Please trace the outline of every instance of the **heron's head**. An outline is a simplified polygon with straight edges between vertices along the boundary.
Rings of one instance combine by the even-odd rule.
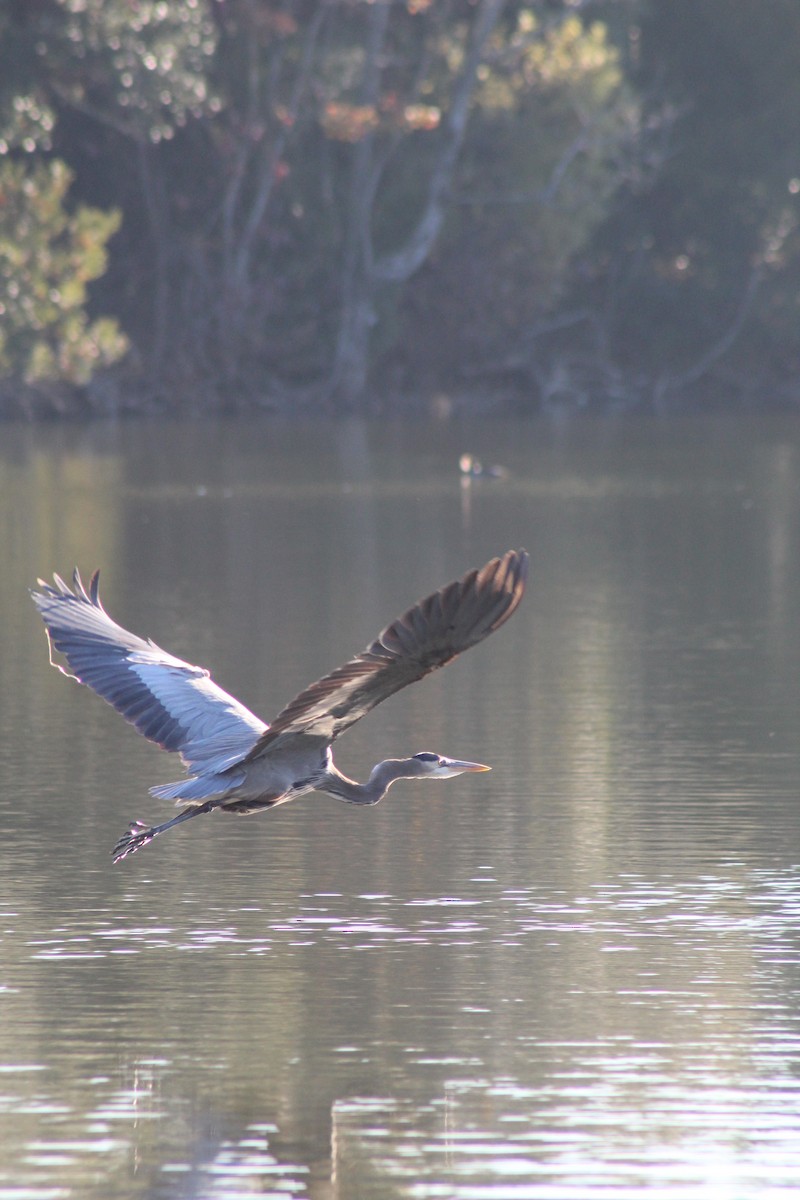
[[[449,778],[468,772],[483,772],[491,770],[489,766],[478,763],[460,760],[450,759],[432,752],[421,752],[414,755],[409,761],[413,766],[414,775],[421,778]]]

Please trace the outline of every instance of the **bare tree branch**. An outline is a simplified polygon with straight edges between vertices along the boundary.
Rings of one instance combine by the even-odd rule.
[[[320,5],[315,11],[307,31],[300,60],[285,117],[267,152],[262,158],[254,199],[240,235],[232,272],[232,279],[235,286],[243,287],[247,274],[253,245],[268,207],[274,187],[278,163],[283,155],[311,77],[319,34],[323,23],[330,9],[327,5]]]
[[[384,255],[373,262],[372,275],[377,281],[397,283],[406,281],[415,273],[429,255],[445,217],[447,193],[467,129],[470,105],[477,79],[477,75],[490,37],[506,5],[507,0],[482,0],[472,31],[471,43],[460,74],[455,84],[450,106],[443,127],[443,145],[428,184],[428,195],[425,208],[415,228],[401,249]]]
[[[662,376],[657,382],[654,390],[656,401],[661,400],[667,393],[679,390],[699,381],[728,351],[734,344],[750,314],[757,293],[763,278],[763,264],[760,260],[753,266],[733,318],[728,326],[699,359],[694,364],[683,371],[675,374]]]

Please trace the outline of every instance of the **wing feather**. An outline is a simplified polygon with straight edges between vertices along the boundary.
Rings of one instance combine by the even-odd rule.
[[[245,761],[256,759],[297,736],[330,742],[389,696],[445,664],[495,631],[514,613],[522,598],[527,578],[528,554],[522,550],[509,552],[431,594],[387,626],[363,652],[300,692],[278,715],[256,743]]]
[[[76,569],[71,588],[56,574],[53,586],[39,580],[40,589],[31,595],[44,621],[52,650],[63,653],[71,671],[56,664],[63,673],[86,685],[110,703],[146,737],[166,750],[178,752],[189,769],[200,774],[217,773],[242,760],[268,726],[213,682],[207,670],[174,657],[149,640],[144,640],[115,623],[99,602],[99,572],[94,572],[87,591]]]
[[[44,620],[51,648],[63,654],[71,670],[55,666],[108,701],[145,736],[167,750],[179,752],[188,769],[202,778],[195,781],[203,796],[218,789],[217,773],[248,763],[299,737],[324,744],[332,741],[384,699],[445,664],[498,629],[519,606],[526,584],[529,556],[522,550],[509,552],[431,594],[388,625],[364,651],[302,691],[278,715],[270,727],[214,683],[206,669],[185,662],[116,624],[100,604],[98,573],[94,572],[87,590],[76,569],[71,588],[56,574],[53,586],[42,581],[32,596]],[[171,793],[186,786],[175,784],[166,789]]]

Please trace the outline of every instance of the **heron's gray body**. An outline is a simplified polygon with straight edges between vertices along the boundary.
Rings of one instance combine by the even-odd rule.
[[[310,749],[298,771],[297,755],[286,749],[278,749],[269,759],[256,758],[246,766],[238,765],[208,781],[223,786],[213,795],[227,797],[226,807],[232,811],[251,812],[285,802],[317,789],[323,782],[332,764],[332,756],[329,748],[323,746],[316,754]],[[182,794],[175,798],[183,802],[187,798]],[[164,795],[151,788],[154,794],[158,794]]]
[[[481,764],[445,758],[429,752],[378,763],[364,785],[348,779],[334,765],[329,747],[338,736],[385,698],[441,666],[500,627],[518,606],[525,588],[528,558],[524,551],[511,551],[425,598],[392,623],[364,651],[305,689],[268,724],[215,684],[206,670],[181,660],[116,624],[100,604],[96,571],[86,590],[76,569],[71,588],[58,576],[32,595],[46,625],[51,648],[63,654],[71,670],[60,669],[107,700],[145,736],[167,750],[179,752],[189,777],[151,788],[152,794],[187,806],[179,816],[155,828],[135,823],[115,848],[115,862],[146,844],[158,833],[191,816],[217,808],[242,813],[275,806],[316,789],[350,803],[371,804],[380,800],[392,783],[401,778],[447,778],[466,771],[489,770]]]

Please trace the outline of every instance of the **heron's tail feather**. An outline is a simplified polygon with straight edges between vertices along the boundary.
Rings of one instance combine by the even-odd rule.
[[[209,799],[228,793],[245,779],[244,772],[229,772],[223,775],[194,776],[171,783],[155,786],[149,789],[154,797],[165,800],[172,800],[177,803],[188,804],[201,803]]]

